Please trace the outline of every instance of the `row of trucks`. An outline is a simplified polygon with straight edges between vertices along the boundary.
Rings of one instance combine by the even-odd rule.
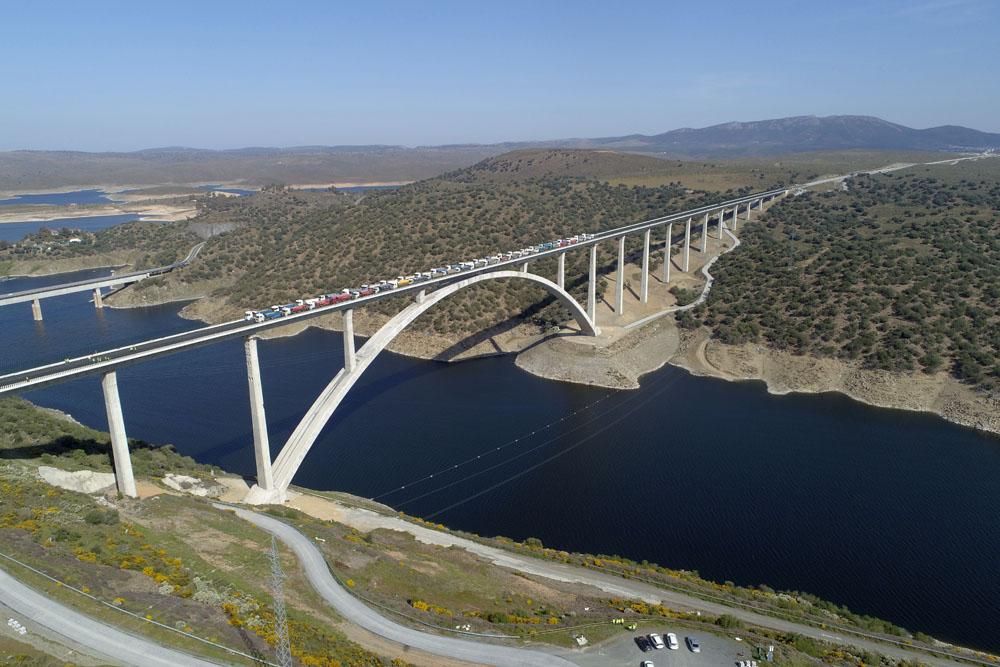
[[[368,296],[422,282],[529,256],[537,253],[574,245],[594,238],[594,234],[582,234],[571,237],[477,259],[434,268],[429,271],[398,277],[393,280],[382,280],[377,283],[360,285],[360,288],[345,288],[338,293],[322,294],[313,298],[299,299],[294,302],[280,305],[274,305],[264,310],[247,310],[244,315],[245,320],[259,323]]]

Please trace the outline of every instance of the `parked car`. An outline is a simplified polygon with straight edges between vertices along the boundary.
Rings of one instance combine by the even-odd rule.
[[[666,646],[660,634],[656,633],[652,633],[647,636],[654,649],[662,649]]]
[[[694,653],[700,653],[701,649],[700,644],[696,638],[688,636],[684,639],[689,650]]]
[[[677,636],[675,633],[666,633],[666,640],[667,648],[671,650],[679,650],[679,644]]]

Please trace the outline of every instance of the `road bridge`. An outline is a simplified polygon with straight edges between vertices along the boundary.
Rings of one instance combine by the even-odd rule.
[[[185,266],[193,261],[204,245],[204,241],[193,247],[185,258],[166,266],[139,271],[61,284],[35,288],[18,292],[0,295],[0,307],[27,302],[31,303],[33,318],[37,321],[43,320],[40,300],[79,292],[92,291],[95,308],[103,308],[103,299],[102,288],[122,288],[148,278],[164,274]]]
[[[543,288],[567,308],[577,323],[580,335],[599,335],[596,313],[598,275],[597,252],[599,244],[613,242],[617,248],[617,269],[621,276],[626,261],[625,237],[643,235],[641,302],[648,300],[648,280],[653,231],[663,231],[664,282],[670,283],[671,258],[676,241],[673,226],[683,229],[679,250],[679,269],[689,272],[693,229],[701,227],[701,252],[708,252],[711,224],[716,225],[720,245],[724,233],[735,232],[740,221],[750,220],[754,211],[761,212],[766,204],[789,193],[785,188],[752,194],[604,231],[569,245],[534,252],[388,290],[264,321],[236,320],[0,376],[0,396],[59,383],[90,375],[100,375],[112,444],[114,467],[119,491],[126,496],[136,496],[116,373],[119,368],[234,338],[244,339],[257,479],[246,501],[256,503],[283,502],[286,490],[313,443],[353,385],[391,341],[424,312],[449,296],[476,283],[495,280],[528,281]],[[344,366],[315,401],[273,462],[268,440],[256,336],[264,331],[333,313],[340,312],[343,318]],[[408,295],[413,301],[356,350],[353,328],[353,311],[380,300]],[[565,254],[585,250],[589,255],[587,302],[581,306],[565,289]],[[549,258],[558,260],[555,282],[531,273],[530,264]],[[624,313],[623,280],[616,280],[613,299],[616,315]]]

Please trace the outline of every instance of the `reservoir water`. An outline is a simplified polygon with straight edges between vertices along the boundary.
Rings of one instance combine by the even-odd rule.
[[[58,230],[64,228],[76,229],[93,232],[110,227],[139,219],[139,214],[128,213],[124,214],[63,218],[37,222],[18,222],[0,223],[0,240],[15,242],[37,232],[44,227],[51,230]]]
[[[88,189],[67,192],[28,194],[15,195],[9,198],[0,199],[0,206],[9,205],[28,205],[33,204],[62,205],[110,203],[112,201],[102,189]]]
[[[698,571],[707,578],[805,591],[946,640],[1000,651],[1000,440],[928,415],[871,408],[838,395],[770,396],[761,383],[726,383],[667,367],[644,378],[640,391],[617,392],[542,380],[519,370],[508,356],[449,365],[384,353],[351,392],[307,458],[295,482],[312,488],[345,490],[460,529],[521,539],[532,536],[561,549],[620,555]],[[234,341],[123,369],[118,375],[129,436],[176,445],[181,452],[245,475],[254,471],[242,344]],[[83,293],[45,301],[45,322],[33,323],[27,303],[0,309],[3,372],[198,326],[177,316],[178,305],[96,312]],[[310,330],[296,337],[261,342],[261,361],[272,448],[276,451],[314,398],[341,366],[341,338],[335,333]],[[68,412],[87,425],[106,428],[99,381],[91,378],[28,393],[26,399]],[[0,283],[0,293],[42,284],[42,279],[14,279]],[[59,277],[78,280],[97,271]]]

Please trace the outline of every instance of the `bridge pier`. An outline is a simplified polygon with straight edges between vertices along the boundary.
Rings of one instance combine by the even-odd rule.
[[[642,271],[640,287],[640,299],[642,303],[648,303],[649,264],[651,229],[647,229],[644,233],[642,263]]]
[[[32,302],[32,306],[31,304],[33,319],[36,321],[42,321],[43,319],[41,307],[40,300],[36,298]]]
[[[733,217],[731,231],[735,233],[737,229],[737,222],[739,218],[739,204],[735,204],[733,212]]]
[[[133,498],[138,497],[131,463],[117,383],[116,371],[111,371],[102,375],[102,384],[109,430],[111,438],[112,452],[117,488],[122,495]]]
[[[672,256],[672,229],[673,223],[668,223],[666,226],[666,234],[664,264],[664,283],[667,284],[670,282],[670,276]]]
[[[521,270],[522,273],[527,273],[529,269],[529,263],[525,261],[522,265]]]
[[[100,287],[94,289],[93,295],[93,299],[94,305],[96,309],[103,309],[103,300],[101,291]]]
[[[708,250],[709,234],[709,228],[710,214],[707,212],[705,213],[702,229],[702,238],[701,253],[706,254]]]
[[[589,276],[588,289],[587,314],[591,321],[596,327],[596,303],[597,259],[597,244],[595,243],[590,248]]]
[[[691,229],[692,219],[690,216],[686,222],[685,233],[684,260],[683,269],[685,273],[688,273],[690,269],[689,262],[690,264],[690,251]]]
[[[254,448],[257,476],[257,485],[262,491],[272,492],[274,488],[272,465],[263,396],[256,337],[248,336],[245,340],[245,348]]]
[[[625,278],[624,273],[625,241],[625,236],[619,237],[619,248],[617,266],[616,295],[615,308],[616,315],[624,315],[624,282]]]
[[[723,238],[723,222],[725,217],[726,211],[725,207],[719,211],[718,226],[718,237],[721,241]]]
[[[566,253],[564,252],[558,255],[557,284],[561,289],[565,289],[565,259]]]
[[[344,358],[344,369],[348,372],[352,371],[356,365],[356,357],[353,320],[353,309],[342,310]]]

